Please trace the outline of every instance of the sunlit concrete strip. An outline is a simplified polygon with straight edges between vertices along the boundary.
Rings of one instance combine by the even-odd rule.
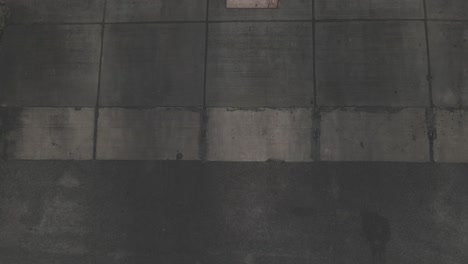
[[[227,0],[227,8],[277,8],[278,6],[278,0]]]

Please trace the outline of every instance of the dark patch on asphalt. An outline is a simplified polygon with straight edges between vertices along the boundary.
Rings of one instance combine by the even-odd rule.
[[[363,234],[369,245],[371,251],[373,264],[385,264],[385,258],[386,244],[390,241],[391,235],[389,220],[375,212],[365,210],[361,210],[362,230]]]

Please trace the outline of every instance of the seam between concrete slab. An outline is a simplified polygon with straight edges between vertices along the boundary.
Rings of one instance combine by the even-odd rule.
[[[314,95],[313,102],[312,123],[311,140],[312,144],[311,145],[311,155],[312,160],[319,162],[321,159],[320,155],[321,149],[320,141],[321,121],[320,108],[317,104],[317,88],[316,65],[316,25],[317,21],[315,15],[315,0],[312,0],[312,39],[313,63],[313,97]]]
[[[205,43],[204,66],[204,74],[203,79],[204,77],[203,90],[203,109],[202,114],[200,119],[201,125],[200,123],[199,142],[199,158],[202,162],[206,160],[207,150],[207,126],[208,122],[207,107],[206,93],[207,87],[207,73],[208,51],[209,25],[208,21],[209,17],[209,0],[207,0],[206,3],[205,26]]]
[[[468,19],[418,19],[405,18],[403,19],[320,19],[284,20],[279,19],[271,20],[260,19],[258,20],[212,20],[207,22],[202,20],[184,21],[142,21],[134,22],[136,21],[120,22],[105,22],[104,25],[119,24],[172,24],[203,23],[214,24],[219,23],[234,23],[232,22],[241,23],[268,22],[311,22],[315,21],[316,23],[335,22],[339,23],[340,22],[388,22],[409,21],[407,22],[415,21],[419,21],[423,22],[426,21],[449,22],[468,22]],[[101,25],[104,23],[96,22],[36,22],[32,23],[10,23],[9,26],[23,26],[46,25]]]
[[[320,156],[321,150],[321,142],[320,138],[321,132],[321,112],[320,107],[314,107],[312,114],[312,140],[313,144],[312,145],[312,149],[311,153],[313,160],[317,162],[321,161],[321,154]]]
[[[434,117],[434,113],[433,109],[434,105],[433,101],[432,80],[431,59],[430,55],[429,38],[428,24],[427,7],[426,0],[423,0],[424,17],[425,37],[426,45],[427,67],[427,76],[429,99],[430,106],[426,110],[427,134],[428,132],[429,150],[430,162],[434,162],[434,140],[436,133],[434,123],[435,122]]]
[[[317,106],[317,90],[316,71],[316,33],[315,35],[316,29],[315,9],[315,0],[313,0],[312,3],[312,19],[313,17],[312,26],[312,45],[313,45],[312,49],[313,55],[312,53],[313,60],[312,64],[313,70],[313,90],[314,88],[313,94],[314,98],[313,99],[313,103],[314,107]]]
[[[103,56],[104,40],[105,24],[106,8],[107,0],[105,0],[104,3],[103,17],[101,25],[101,38],[100,57],[99,64],[98,83],[96,97],[95,111],[94,122],[94,126],[93,147],[93,160],[96,160],[97,154],[97,142],[98,130],[99,108],[100,92],[101,84],[102,66]]]

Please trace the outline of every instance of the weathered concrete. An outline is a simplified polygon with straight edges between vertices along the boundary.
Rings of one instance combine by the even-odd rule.
[[[95,214],[96,195],[98,192],[96,182],[98,178],[91,162],[86,163],[74,162],[59,162],[47,161],[17,162],[0,163],[0,202],[2,210],[0,216],[0,234],[2,238],[0,244],[0,262],[4,263],[27,264],[68,263],[72,264],[87,263],[93,263],[94,247],[96,238],[95,231],[97,226]]]
[[[237,21],[244,20],[312,20],[312,0],[280,0],[278,3],[278,8],[272,9],[230,9],[226,8],[226,0],[209,0],[209,20],[227,20],[231,21],[233,20]]]
[[[207,137],[207,160],[224,161],[264,161],[268,160],[297,161],[311,161],[313,143],[312,140],[312,111],[309,109],[301,108],[274,110],[276,109],[254,109],[248,110],[216,108],[208,108],[208,114]]]
[[[370,243],[384,241],[383,256],[387,263],[461,263],[468,258],[466,237],[468,233],[466,207],[468,182],[467,165],[385,163],[261,163],[141,162],[16,162],[0,163],[0,191],[2,212],[0,216],[0,261],[4,263],[34,264],[57,263],[203,263],[211,264],[265,263],[351,263],[371,263],[372,257]],[[389,238],[384,240],[381,232],[372,237],[372,225],[379,230],[386,225]]]
[[[424,28],[423,22],[412,22],[395,21],[391,22],[376,22],[318,23],[316,35],[317,54],[316,61],[318,105],[330,106],[420,106],[427,105],[429,100],[427,77],[427,61]]]
[[[426,0],[428,15],[429,18],[454,19],[468,19],[468,2],[464,0]]]
[[[396,0],[392,1],[384,0],[350,0],[346,1],[336,0],[315,0],[315,17],[318,19],[390,19],[388,18],[397,19],[405,19],[424,18],[424,12],[423,1],[419,0]]]
[[[456,23],[458,22],[429,22],[429,42],[431,61],[433,100],[435,105],[440,106],[464,106],[468,105],[468,22]]]
[[[8,26],[2,38],[2,45],[0,45],[0,105],[8,106],[95,106],[99,69],[100,47],[101,40],[100,36],[101,30],[100,26],[94,25],[33,25],[29,26]]]
[[[203,102],[205,39],[205,25],[201,22],[191,24],[131,24],[107,25],[105,31],[101,86],[101,105],[108,106],[201,106]]]
[[[442,162],[468,162],[468,115],[465,110],[450,110],[438,109],[435,113],[435,121],[437,136],[434,142],[434,155],[435,161]]]
[[[278,6],[278,0],[227,0],[226,7],[229,8],[277,8]]]
[[[4,132],[3,138],[4,156],[9,159],[33,159],[42,160],[46,159],[69,160],[91,159],[93,150],[94,113],[94,109],[90,108],[75,109],[71,108],[21,108],[11,109],[3,109],[2,133]]]
[[[410,108],[392,112],[380,112],[369,109],[363,109],[343,108],[321,113],[322,117],[320,139],[321,150],[320,151],[322,160],[331,161],[405,161],[422,162],[429,161],[429,144],[427,134],[427,127],[425,119],[425,108]]]
[[[105,160],[113,159],[122,160],[134,160],[138,159],[145,160],[149,159],[172,160],[178,159],[191,160],[197,160],[199,152],[200,122],[201,114],[199,110],[195,109],[194,110],[174,108],[158,108],[141,110],[135,109],[111,108],[104,108],[99,110],[99,119],[97,141],[97,158]]]
[[[95,204],[97,209],[96,220],[98,224],[96,246],[97,255],[95,263],[111,264],[116,263],[194,263],[201,260],[197,255],[203,252],[203,247],[206,242],[208,232],[206,227],[202,229],[203,224],[210,216],[203,203],[207,198],[204,192],[208,188],[204,184],[201,163],[195,162],[113,162],[99,163],[97,186],[99,190]]]
[[[465,204],[468,200],[466,166],[445,166],[385,163],[275,164],[219,163],[208,163],[203,171],[208,180],[209,189],[204,191],[209,198],[208,209],[213,212],[209,226],[211,239],[208,245],[207,263],[330,263],[372,263],[369,241],[382,241],[379,235],[370,240],[364,225],[368,220],[375,219],[374,227],[379,229],[378,215],[388,222],[390,238],[383,250],[386,263],[452,263],[463,262],[468,256],[464,249],[467,245],[466,237],[468,230],[465,219],[468,215]],[[367,217],[366,211],[375,213]]]
[[[31,23],[50,22],[61,23],[84,22],[100,22],[103,20],[104,6],[104,0],[69,0],[65,1],[61,0],[43,0],[39,1],[35,0],[3,0],[12,9],[12,23]]]
[[[278,107],[293,106],[310,106],[313,100],[313,60],[312,37],[312,23],[299,23],[269,22],[243,23],[217,23],[209,25],[207,77],[207,105],[212,106],[230,106],[247,107],[274,106]]]
[[[201,21],[206,19],[206,0],[145,0],[141,1],[115,0],[108,0],[106,6],[106,22],[127,22],[150,21]]]

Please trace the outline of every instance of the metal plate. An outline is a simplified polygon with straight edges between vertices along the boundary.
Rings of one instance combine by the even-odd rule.
[[[277,8],[278,6],[278,0],[227,0],[227,8]]]

